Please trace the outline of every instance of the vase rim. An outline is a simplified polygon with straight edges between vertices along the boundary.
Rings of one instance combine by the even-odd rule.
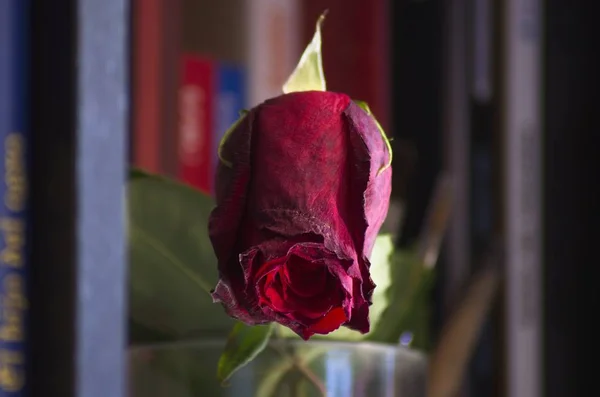
[[[398,354],[413,356],[416,358],[423,358],[426,356],[422,351],[398,344],[397,345],[370,341],[348,341],[326,340],[316,340],[306,341],[290,339],[285,339],[281,340],[273,340],[268,343],[272,344],[283,343],[285,344],[330,347],[333,349],[346,349],[350,350],[363,349],[367,349],[374,352],[391,352]],[[202,348],[222,346],[226,343],[226,338],[207,338],[202,339],[192,339],[169,342],[161,342],[129,346],[128,353],[137,353],[147,351],[166,350],[164,349]]]

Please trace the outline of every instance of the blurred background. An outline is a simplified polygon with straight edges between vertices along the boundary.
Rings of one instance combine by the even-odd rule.
[[[133,126],[130,149],[134,165],[175,177],[211,193],[216,144],[242,108],[249,108],[278,93],[312,35],[318,15],[329,9],[323,29],[324,68],[329,90],[344,92],[368,103],[392,141],[395,151],[393,200],[399,246],[408,246],[420,234],[437,181],[443,172],[451,177],[453,197],[452,214],[439,261],[437,283],[430,302],[434,309],[432,329],[439,333],[450,309],[492,243],[502,242],[504,279],[501,293],[484,324],[461,396],[486,397],[574,396],[577,383],[575,356],[585,353],[577,349],[577,329],[582,327],[574,307],[582,308],[579,269],[588,236],[582,232],[590,217],[582,202],[591,203],[582,169],[590,170],[586,133],[599,127],[591,108],[597,96],[597,75],[592,59],[592,18],[583,3],[533,0],[139,0],[133,2],[132,80],[133,84]]]

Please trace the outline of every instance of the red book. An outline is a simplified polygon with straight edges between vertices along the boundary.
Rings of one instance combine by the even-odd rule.
[[[216,66],[213,60],[185,53],[182,57],[181,82],[179,90],[179,145],[178,149],[179,161],[179,179],[184,182],[210,195],[213,179],[211,162],[213,143],[214,108]]]
[[[151,172],[161,172],[160,149],[160,140],[163,115],[161,108],[161,99],[163,95],[163,87],[161,83],[163,71],[162,52],[164,40],[164,35],[162,19],[162,0],[135,1],[133,6],[134,26],[133,52],[134,56],[133,85],[133,164]]]
[[[180,0],[136,0],[132,4],[133,22],[133,69],[132,73],[133,93],[133,107],[132,160],[135,166],[140,167],[148,171],[173,176],[177,174],[176,138],[177,128],[177,90],[179,86],[180,20]]]

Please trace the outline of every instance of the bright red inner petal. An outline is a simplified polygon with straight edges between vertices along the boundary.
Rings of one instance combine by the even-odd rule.
[[[290,311],[285,299],[279,274],[275,270],[265,276],[264,294],[270,303],[273,309],[279,312],[285,313]]]
[[[330,272],[326,264],[307,260],[292,254],[285,263],[278,266],[279,260],[266,263],[260,269],[263,276],[259,282],[259,287],[262,293],[259,299],[261,303],[269,306],[274,310],[306,325],[313,323],[305,331],[311,335],[315,333],[326,334],[335,330],[348,321],[343,305],[344,293],[340,280]]]
[[[313,332],[311,333],[325,334],[329,333],[337,329],[344,323],[348,320],[342,307],[336,307],[330,311],[320,320],[311,326],[309,327],[308,331]]]

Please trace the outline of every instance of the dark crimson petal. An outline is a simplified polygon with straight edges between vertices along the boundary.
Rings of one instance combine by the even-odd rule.
[[[232,169],[220,162],[218,163],[216,181],[216,195],[217,207],[212,211],[209,221],[209,233],[214,250],[219,261],[220,271],[226,270],[226,274],[231,270],[237,273],[238,269],[231,269],[225,268],[233,262],[237,262],[236,247],[241,223],[245,215],[246,204],[251,174],[251,151],[252,129],[254,118],[254,113],[250,111],[231,133],[224,145],[222,151],[223,157],[232,161]]]
[[[220,266],[220,279],[212,293],[214,303],[221,303],[224,307],[227,313],[232,317],[251,325],[256,324],[263,324],[272,321],[272,318],[265,316],[261,310],[256,306],[257,299],[254,295],[249,297],[241,286],[244,282],[244,276],[240,269],[240,274],[231,273],[236,277],[229,277],[230,275],[224,274]],[[255,249],[239,255],[239,261],[253,262],[259,251]],[[236,285],[239,289],[235,290]],[[236,268],[232,266],[232,270]]]
[[[313,261],[321,264],[327,268],[329,274],[328,281],[334,280],[345,298],[351,299],[353,290],[351,272],[347,271],[353,269],[352,260],[348,259],[340,259],[335,254],[319,244],[312,243],[296,244],[289,250],[290,258],[292,255],[307,261]],[[349,301],[344,303],[344,307],[350,308],[353,302]],[[331,289],[331,286],[326,287]]]
[[[222,303],[228,315],[250,325],[264,324],[272,321],[273,320],[260,312],[254,311],[251,312],[239,304],[234,292],[233,292],[228,284],[220,280],[212,293],[213,299],[215,303]]]
[[[321,294],[309,297],[305,297],[297,295],[288,284],[286,298],[287,305],[294,313],[298,313],[302,316],[312,319],[321,317],[329,311],[332,307],[336,306],[351,305],[351,300],[346,300],[346,294],[339,282],[334,276],[329,275],[326,285],[326,289],[321,292]],[[286,289],[285,284],[283,289]]]
[[[303,317],[310,319],[314,319],[322,317],[326,313],[334,306],[342,304],[341,294],[337,293],[340,288],[335,285],[332,294],[323,296],[310,298],[308,299],[300,297],[289,291],[289,286],[287,295],[285,295],[285,301],[286,313],[298,313]],[[296,317],[293,314],[292,317]]]
[[[344,325],[349,328],[358,331],[362,333],[368,333],[370,329],[369,314],[369,303],[365,302],[352,309],[352,315],[351,320]]]
[[[354,170],[351,197],[353,201],[349,208],[355,213],[362,213],[361,217],[350,217],[352,235],[356,245],[359,267],[361,275],[354,282],[354,306],[350,321],[345,325],[364,333],[369,331],[368,309],[375,286],[370,276],[369,269],[370,265],[368,258],[371,254],[376,237],[387,214],[391,192],[391,167],[380,173],[381,169],[389,162],[390,154],[375,120],[356,104],[351,103],[344,112],[351,144],[350,153]]]
[[[283,272],[288,285],[295,294],[301,297],[310,297],[318,294],[323,291],[327,282],[328,271],[326,266],[322,263],[307,261],[292,254],[283,268]]]
[[[217,207],[212,211],[209,221],[209,234],[218,262],[220,280],[212,294],[214,301],[222,303],[229,315],[248,324],[261,323],[268,321],[262,314],[248,306],[242,307],[245,297],[240,294],[244,289],[245,284],[244,275],[240,266],[236,246],[240,223],[244,216],[248,187],[251,176],[250,152],[251,148],[251,134],[254,115],[250,111],[232,132],[229,138],[224,145],[222,153],[226,159],[235,159],[231,169],[220,162],[217,169],[216,186]]]
[[[329,92],[299,92],[285,95],[267,101],[257,109],[255,124],[258,130],[253,138],[253,177],[248,212],[257,216],[257,224],[284,237],[293,237],[300,234],[313,233],[323,237],[325,246],[340,257],[355,258],[355,248],[343,215],[347,213],[346,204],[349,192],[347,169],[348,136],[341,116],[351,101],[347,95]]]
[[[307,262],[311,266],[319,265],[325,267],[331,274],[335,275],[338,281],[343,288],[350,293],[352,292],[352,282],[347,270],[352,266],[352,260],[347,258],[340,258],[333,252],[324,247],[323,244],[309,242],[292,244],[279,242],[279,246],[287,249],[281,257],[272,260],[266,264],[256,263],[256,259],[265,256],[256,254],[250,255],[249,253],[263,252],[263,250],[273,250],[272,242],[267,242],[250,250],[241,256],[250,258],[253,260],[242,260],[242,266],[245,274],[244,278],[248,280],[249,284],[255,285],[261,275],[270,270],[281,266],[289,261],[293,258]]]
[[[392,172],[391,167],[379,174],[379,170],[389,162],[390,156],[387,146],[374,119],[360,107],[352,102],[345,111],[344,115],[348,125],[350,134],[352,163],[356,165],[356,177],[352,179],[355,182],[351,196],[354,200],[359,200],[363,215],[362,220],[365,224],[352,228],[354,237],[360,243],[359,248],[366,257],[370,257],[376,237],[387,214],[391,192],[391,182]],[[359,198],[359,192],[364,192]],[[353,209],[359,206],[354,204]]]

